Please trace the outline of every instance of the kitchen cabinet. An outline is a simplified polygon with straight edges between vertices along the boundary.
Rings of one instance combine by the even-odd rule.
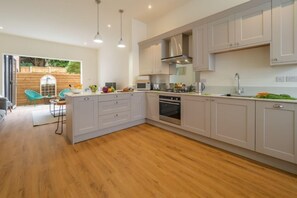
[[[256,101],[256,151],[270,156],[291,162],[297,163],[297,125],[296,127],[297,119],[297,104],[281,103]]]
[[[283,65],[288,64],[297,63],[297,0],[272,0],[272,24],[273,22],[272,31],[272,42],[270,47],[271,57],[271,65]]]
[[[162,48],[161,43],[159,43],[157,44],[151,45],[147,47],[140,47],[139,56],[139,71],[140,75],[144,75],[163,74],[169,74],[169,64],[161,61],[162,53]]]
[[[271,3],[269,2],[253,8],[229,16],[210,23],[208,24],[209,44],[209,50],[214,53],[217,52],[232,50],[239,48],[251,47],[265,44],[269,44],[271,41]]]
[[[255,101],[238,99],[225,99],[217,98],[215,99],[211,99],[211,138],[231,144],[244,148],[252,150],[256,149],[255,148]]]
[[[141,119],[145,119],[146,115],[146,102],[145,93],[143,92],[141,93],[131,93],[130,95],[131,101],[130,99],[131,107],[131,121],[139,120]]]
[[[159,120],[159,95],[156,93],[147,93],[146,96],[146,117],[149,119],[157,121]]]
[[[98,97],[96,96],[86,96],[82,97],[77,97],[73,99],[73,106],[74,104],[72,115],[73,113],[73,119],[72,123],[74,124],[73,130],[74,128],[74,135],[81,135],[96,130],[98,127],[97,123],[98,113]]]
[[[207,24],[204,24],[193,28],[193,67],[195,71],[214,71],[214,55],[209,53],[208,46],[208,39]]]
[[[124,94],[114,94],[110,95],[102,96],[99,97],[99,129],[102,129],[119,125],[130,121],[131,108],[130,105],[130,94],[126,93]]]
[[[181,115],[181,125],[184,130],[190,131],[197,134],[205,136],[210,137],[210,99],[205,97],[189,96],[182,96]]]

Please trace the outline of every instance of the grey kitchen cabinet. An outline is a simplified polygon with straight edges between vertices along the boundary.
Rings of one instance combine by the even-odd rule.
[[[259,6],[251,8],[245,11],[239,12],[221,19],[215,21],[208,24],[208,30],[209,50],[214,53],[223,51],[234,50],[238,48],[243,48],[257,46],[265,44],[269,44],[271,41],[271,3],[269,2]]]
[[[146,115],[146,100],[145,93],[143,92],[139,93],[132,93],[130,94],[131,98],[130,102],[131,104],[131,121],[139,120],[141,119],[145,119]]]
[[[169,64],[161,61],[162,53],[162,48],[161,43],[157,43],[159,44],[155,44],[148,46],[142,47],[144,46],[140,46],[139,53],[139,71],[140,75],[145,75],[164,74],[169,74]]]
[[[157,121],[159,120],[159,95],[156,93],[147,93],[146,96],[146,117],[149,119]]]
[[[193,28],[193,67],[195,71],[214,71],[214,55],[209,53],[208,46],[208,39],[207,24],[204,24]]]
[[[190,131],[194,133],[208,137],[210,137],[210,99],[205,97],[189,96],[182,96],[181,113],[181,125],[184,130]]]
[[[86,96],[82,97],[79,97],[73,98],[73,110],[72,115],[73,113],[73,118],[72,122],[74,131],[73,134],[76,135],[81,135],[98,129],[98,124],[97,120],[98,116],[98,97],[96,96]]]
[[[297,163],[297,104],[257,101],[256,104],[256,151],[270,156],[291,162]]]
[[[272,0],[272,20],[273,24],[272,29],[272,40],[270,48],[271,56],[270,54],[271,60],[271,65],[283,65],[288,64],[297,63],[297,0]]]
[[[255,101],[250,100],[236,99],[230,99],[216,98],[211,100],[211,138],[251,150],[255,150]]]

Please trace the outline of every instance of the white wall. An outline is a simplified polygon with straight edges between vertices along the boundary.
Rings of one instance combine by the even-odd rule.
[[[6,54],[23,55],[32,56],[53,58],[71,60],[75,60],[82,61],[82,77],[84,86],[98,82],[97,73],[97,50],[93,49],[85,48],[51,42],[44,41],[27,38],[16,36],[4,34],[0,34],[0,53],[1,57],[0,62],[0,72],[1,77],[0,84],[0,93],[4,92],[2,83],[3,79],[3,55]]]
[[[148,36],[151,37],[155,36],[168,31],[182,26],[211,15],[243,3],[249,0],[193,0],[188,3],[174,10],[162,17],[149,24],[148,25]]]
[[[138,43],[141,41],[145,40],[147,37],[147,25],[137,20],[133,19],[132,20],[132,40],[131,45],[132,47],[130,55],[131,59],[130,60],[130,67],[129,72],[130,70],[129,86],[131,86],[135,84],[136,77],[139,75],[139,48]]]
[[[207,86],[236,86],[236,82],[234,78],[235,73],[239,73],[242,86],[255,87],[297,87],[297,82],[276,82],[276,76],[297,76],[297,64],[293,65],[281,66],[270,66],[270,50],[269,46],[264,46],[262,47],[254,48],[230,52],[223,53],[215,55],[215,72],[201,72],[200,75],[201,80],[205,78]]]

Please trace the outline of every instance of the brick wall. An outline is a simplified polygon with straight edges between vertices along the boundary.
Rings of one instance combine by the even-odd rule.
[[[40,94],[40,80],[42,76],[47,75],[44,73],[17,73],[17,105],[24,105],[29,104],[25,95],[24,92],[26,89],[30,89],[36,91]],[[79,84],[80,82],[80,74],[51,73],[49,74],[53,76],[56,78],[57,86],[57,94],[63,89],[68,88],[69,83],[70,84]],[[36,103],[38,104],[42,104],[49,101],[43,100],[41,100]]]

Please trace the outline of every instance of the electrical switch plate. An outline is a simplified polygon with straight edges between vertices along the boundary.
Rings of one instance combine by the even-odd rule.
[[[276,76],[276,79],[275,77],[276,82],[285,82],[285,77],[283,76]]]

